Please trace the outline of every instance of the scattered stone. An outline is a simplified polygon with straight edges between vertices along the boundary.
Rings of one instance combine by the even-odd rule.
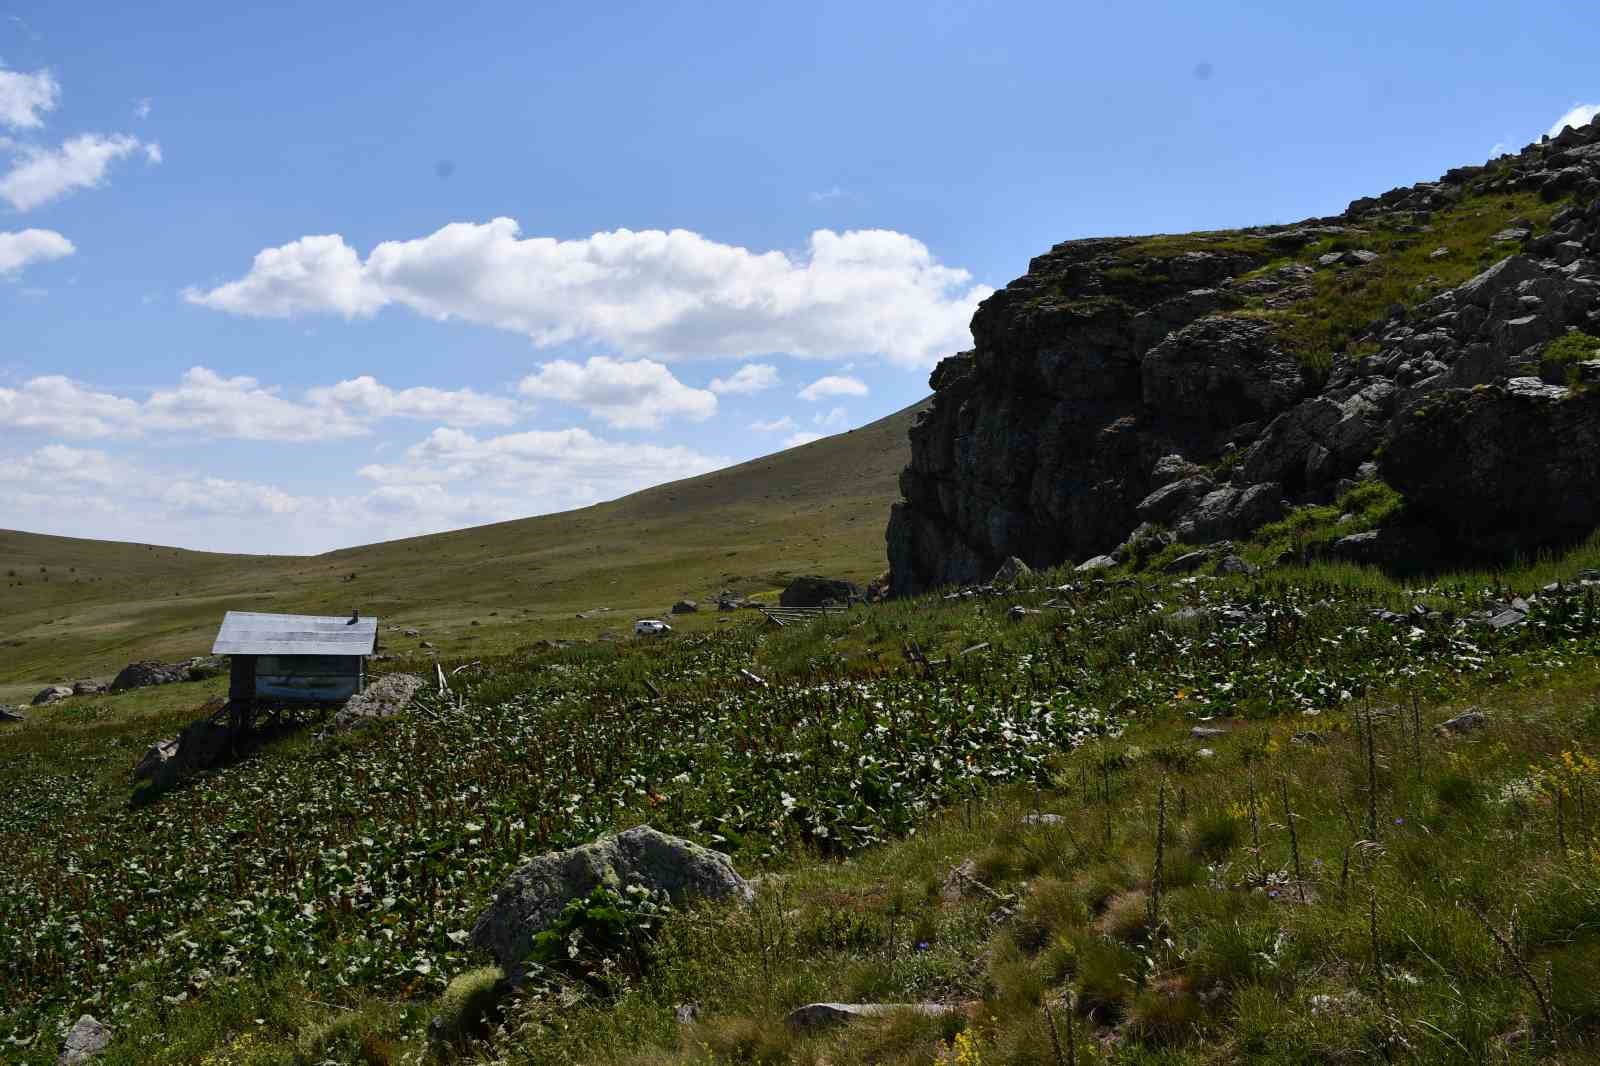
[[[1430,253],[1428,259],[1436,261],[1451,257],[1453,253],[1451,249],[1444,246],[1439,246]]]
[[[535,934],[550,926],[568,903],[603,885],[619,891],[629,884],[667,893],[677,903],[691,897],[749,902],[754,893],[726,856],[684,839],[664,834],[644,825],[568,850],[542,855],[516,870],[502,883],[488,907],[480,914],[471,932],[471,944],[490,953],[510,972],[527,958]]]
[[[675,1017],[677,1024],[685,1026],[692,1025],[698,1020],[699,1014],[698,1005],[693,1003],[683,1003],[677,1005],[675,1009]]]
[[[1520,227],[1508,227],[1497,232],[1490,237],[1490,241],[1498,243],[1521,241],[1531,236],[1531,230]]]
[[[1320,746],[1326,744],[1327,740],[1325,735],[1316,731],[1307,730],[1294,733],[1291,738],[1292,743],[1310,746]]]
[[[830,600],[838,604],[849,604],[863,599],[863,589],[847,580],[827,578],[815,575],[805,575],[793,579],[780,595],[779,605],[783,607],[813,608],[823,606]]]
[[[1022,820],[1022,824],[1030,826],[1052,826],[1064,823],[1066,819],[1059,814],[1044,812],[1035,812],[1025,815]]]
[[[12,707],[5,705],[0,705],[0,721],[21,722],[26,720],[26,716],[20,711]]]
[[[1114,556],[1107,554],[1102,554],[1090,558],[1075,567],[1075,572],[1082,573],[1090,573],[1113,568],[1119,564]]]
[[[863,1019],[879,1018],[900,1012],[915,1013],[931,1017],[941,1016],[959,1011],[959,1007],[935,1003],[870,1003],[858,1004],[819,1002],[795,1008],[786,1018],[787,1025],[794,1030],[811,1031],[832,1028]]]
[[[1527,615],[1526,611],[1510,608],[1492,615],[1486,622],[1489,627],[1498,631],[1519,625],[1526,621]]]
[[[1460,735],[1478,730],[1487,724],[1488,719],[1485,714],[1475,711],[1467,711],[1437,725],[1434,730],[1436,735],[1448,737]]]
[[[674,603],[670,609],[672,614],[679,614],[694,613],[698,611],[698,605],[697,601],[685,599]]]
[[[1211,739],[1226,736],[1232,731],[1226,727],[1210,726],[1193,726],[1190,731],[1191,737],[1195,739]]]
[[[1008,611],[1008,618],[1015,623],[1023,620],[1030,615],[1041,613],[1036,609],[1031,609],[1021,605],[1013,605]]]
[[[51,685],[43,689],[32,698],[31,702],[32,706],[42,706],[57,703],[73,696],[74,692],[71,687],[63,685]]]
[[[967,859],[953,868],[944,880],[940,894],[942,900],[947,903],[959,902],[967,895],[971,885],[976,883],[977,864],[975,860]]]
[[[148,748],[136,766],[133,775],[134,781],[152,780],[163,774],[167,765],[176,756],[179,746],[179,739],[174,737],[157,741]]]
[[[1344,253],[1335,251],[1319,256],[1317,260],[1318,265],[1324,267],[1330,267],[1339,264],[1344,258]]]
[[[111,1030],[91,1015],[85,1014],[78,1019],[66,1036],[57,1062],[58,1066],[75,1066],[90,1060],[102,1052],[109,1044],[113,1035]]]
[[[1197,757],[1209,759],[1215,757],[1215,751],[1208,747],[1200,747],[1195,753]]]
[[[1016,584],[1019,580],[1032,574],[1031,568],[1019,558],[1012,556],[1007,558],[993,576],[991,583],[996,586],[1008,586]]]
[[[1360,265],[1368,265],[1382,258],[1379,253],[1364,249],[1359,249],[1348,252],[1345,257],[1347,261]]]
[[[435,645],[428,641],[422,641],[419,645],[419,649],[429,650],[434,649]]]
[[[414,628],[407,628],[402,631],[402,635],[408,638],[416,638],[420,637],[420,631]]]
[[[92,679],[84,679],[73,682],[72,693],[77,696],[101,694],[107,691],[107,683]]]
[[[1229,554],[1222,559],[1217,568],[1218,574],[1250,576],[1254,576],[1259,573],[1259,567],[1248,562],[1236,554]]]
[[[1168,563],[1164,568],[1164,573],[1172,575],[1190,573],[1200,568],[1211,556],[1210,551],[1202,549],[1181,555]]]

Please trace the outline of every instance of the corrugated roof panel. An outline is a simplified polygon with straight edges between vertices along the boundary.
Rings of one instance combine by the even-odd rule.
[[[347,616],[309,616],[228,611],[212,648],[213,654],[276,655],[371,655],[375,649],[378,619],[363,617],[352,624]]]

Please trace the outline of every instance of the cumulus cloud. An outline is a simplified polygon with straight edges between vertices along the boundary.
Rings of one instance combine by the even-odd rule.
[[[486,223],[452,223],[423,238],[380,243],[364,260],[338,235],[308,237],[258,253],[246,276],[208,290],[186,289],[190,302],[237,314],[276,317],[322,312],[363,317],[393,303],[437,320],[458,319],[520,333],[542,346],[576,343],[605,345],[626,356],[729,358],[769,353],[828,358],[872,354],[906,366],[929,365],[942,355],[971,346],[968,322],[978,302],[993,290],[973,283],[969,272],[940,264],[923,243],[891,230],[815,231],[799,256],[723,244],[689,231],[610,231],[575,240],[522,236],[515,220],[499,217]]]
[[[866,384],[858,379],[850,376],[831,375],[821,378],[799,391],[799,398],[812,402],[817,402],[829,397],[848,396],[858,397],[868,395],[869,390]]]
[[[786,415],[775,419],[764,421],[757,421],[750,424],[750,429],[760,432],[776,432],[796,429],[796,423],[792,417]]]
[[[43,115],[54,109],[60,100],[60,87],[49,70],[41,70],[30,74],[0,68],[0,126],[20,130],[40,128],[43,124]]]
[[[470,389],[448,390],[419,386],[397,390],[384,385],[368,374],[327,387],[308,389],[307,398],[312,403],[371,418],[398,417],[439,421],[458,426],[509,425],[517,419],[517,406],[511,398],[487,395]]]
[[[85,487],[108,487],[116,484],[126,476],[126,466],[98,449],[80,449],[54,443],[37,449],[31,453],[13,457],[0,464],[0,481],[11,485],[70,486],[76,491]]]
[[[1558,135],[1565,128],[1569,126],[1580,128],[1600,116],[1600,104],[1593,103],[1585,104],[1580,103],[1575,105],[1558,119],[1549,129],[1548,134],[1553,137]]]
[[[0,232],[0,278],[15,275],[30,264],[58,259],[72,255],[76,250],[72,242],[58,232],[40,229],[28,229],[18,232]]]
[[[827,412],[815,415],[812,420],[813,424],[822,429],[835,429],[844,427],[848,421],[848,415],[845,408],[836,406]]]
[[[704,455],[683,446],[646,445],[607,440],[580,428],[528,431],[482,438],[458,429],[440,428],[407,450],[405,463],[367,465],[358,472],[363,476],[384,485],[437,484],[476,480],[504,487],[538,486],[565,480],[609,486],[623,492],[668,480],[698,475],[728,464],[728,459]]]
[[[282,247],[265,249],[257,254],[246,277],[203,293],[192,289],[184,291],[187,300],[220,310],[260,317],[286,317],[311,309],[354,317],[373,314],[389,301],[380,288],[367,277],[358,255],[337,235],[307,236]]]
[[[308,390],[305,402],[289,399],[250,376],[226,377],[199,365],[185,372],[176,385],[158,388],[143,400],[89,387],[58,375],[36,377],[15,388],[0,388],[0,428],[35,431],[73,438],[139,437],[153,433],[190,434],[207,438],[259,441],[304,442],[348,439],[368,434],[373,421],[390,418],[428,419],[455,425],[506,425],[515,421],[518,409],[512,399],[485,395],[469,389],[449,391],[423,387],[394,390],[367,376]]]
[[[0,197],[19,211],[27,211],[58,199],[75,190],[100,185],[112,163],[141,151],[151,163],[161,160],[159,145],[148,145],[133,136],[85,134],[67,140],[56,150],[23,145],[15,148],[18,158],[16,164],[0,178]]]
[[[691,388],[678,381],[666,365],[650,360],[621,361],[606,357],[591,357],[584,365],[562,359],[547,363],[521,381],[518,391],[527,398],[555,400],[576,405],[615,428],[638,429],[659,427],[670,416],[702,421],[716,413],[718,397],[711,391]]]
[[[778,384],[779,376],[776,368],[767,364],[746,364],[727,378],[714,378],[708,386],[712,392],[720,394],[749,394],[765,390]]]
[[[139,413],[139,404],[130,399],[86,388],[63,376],[49,375],[31,379],[18,388],[0,388],[0,427],[49,433],[76,438],[100,438],[124,433]]]

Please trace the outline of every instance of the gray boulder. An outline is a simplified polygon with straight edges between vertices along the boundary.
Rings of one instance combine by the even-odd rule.
[[[933,1017],[945,1015],[961,1009],[954,1006],[936,1003],[857,1003],[818,1002],[797,1007],[786,1016],[786,1023],[790,1028],[803,1031],[815,1031],[841,1026],[858,1020],[880,1018],[898,1013],[910,1013]]]
[[[1007,586],[1015,584],[1019,580],[1032,574],[1032,570],[1022,559],[1012,556],[1007,558],[993,576],[991,583],[998,586]]]
[[[667,893],[675,902],[693,898],[747,902],[754,898],[750,884],[735,871],[728,857],[692,842],[641,826],[575,848],[539,856],[511,874],[476,921],[471,933],[471,944],[492,954],[509,972],[520,965],[529,953],[534,935],[550,926],[569,902],[585,896],[601,885],[620,891],[629,884]]]
[[[805,575],[793,579],[780,595],[780,606],[805,608],[822,607],[829,601],[841,604],[848,604],[863,599],[863,589],[847,580],[829,578],[813,575]]]
[[[694,613],[698,611],[698,605],[697,601],[685,599],[674,603],[670,609],[672,614],[681,614]]]
[[[145,660],[130,664],[117,674],[110,687],[111,692],[119,692],[131,689],[178,682],[188,679],[189,663],[167,664],[153,660]]]
[[[335,716],[332,725],[334,732],[346,730],[366,721],[388,717],[402,712],[407,709],[418,691],[425,685],[424,679],[416,675],[400,673],[386,675],[371,682],[360,692],[348,699]]]
[[[0,705],[0,721],[15,722],[21,722],[26,720],[26,716],[20,711],[12,707],[4,705]]]
[[[31,700],[32,705],[39,706],[54,704],[71,697],[74,693],[71,687],[63,685],[51,685],[39,691]]]
[[[72,690],[74,695],[90,695],[103,693],[107,691],[107,684],[101,681],[93,679],[81,679],[73,683]]]
[[[1111,555],[1104,554],[1092,557],[1079,564],[1075,568],[1075,572],[1082,573],[1090,573],[1113,568],[1118,565],[1117,559]]]
[[[110,1044],[113,1031],[90,1015],[82,1015],[67,1034],[57,1061],[58,1066],[75,1066],[90,1060],[102,1052]]]

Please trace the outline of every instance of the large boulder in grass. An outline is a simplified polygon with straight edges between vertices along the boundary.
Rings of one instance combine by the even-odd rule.
[[[822,607],[830,602],[845,605],[863,599],[864,593],[860,587],[848,581],[811,575],[794,578],[781,594],[779,603],[781,607],[809,608]]]
[[[109,1044],[113,1035],[110,1029],[91,1015],[82,1015],[67,1034],[57,1061],[58,1066],[77,1066],[98,1056]]]
[[[692,842],[641,826],[578,847],[541,856],[513,871],[478,918],[471,932],[471,944],[492,954],[510,973],[527,958],[535,935],[552,925],[567,905],[603,885],[618,892],[630,884],[665,893],[677,903],[692,898],[748,902],[754,897],[750,884],[735,871],[728,857]]]
[[[190,663],[166,664],[152,659],[131,663],[120,671],[112,682],[110,688],[113,693],[132,689],[188,680]]]

